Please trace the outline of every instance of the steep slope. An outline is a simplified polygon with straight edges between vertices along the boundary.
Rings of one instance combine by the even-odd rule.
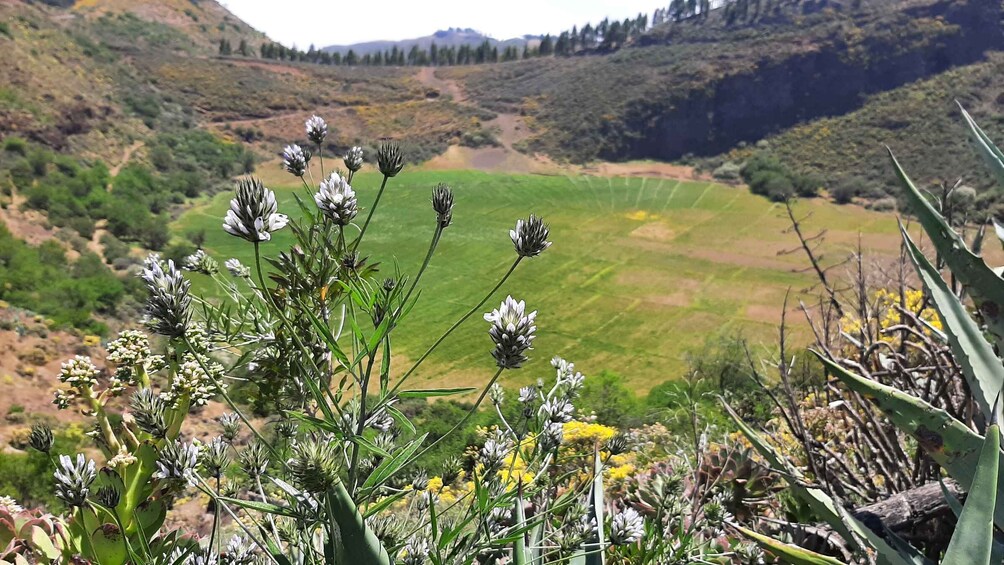
[[[242,39],[254,47],[267,38],[264,34],[254,29],[218,3],[211,0],[77,0],[72,7],[73,12],[91,20],[117,17],[122,14],[129,14],[140,20],[166,26],[181,33],[190,41],[190,46],[197,51],[216,53],[220,39],[226,39],[236,48]]]
[[[1004,101],[1004,53],[990,53],[986,61],[961,67],[869,98],[861,108],[847,114],[807,122],[767,138],[757,146],[736,149],[709,164],[713,166],[724,160],[739,162],[754,152],[767,152],[803,171],[821,175],[829,187],[848,191],[857,196],[872,198],[899,194],[899,185],[888,165],[885,146],[889,146],[915,179],[924,183],[944,181],[950,184],[961,178],[964,184],[980,189],[994,186],[994,181],[971,144],[969,135],[955,101],[961,102],[994,140],[1004,140],[1004,121],[1000,112]],[[994,210],[998,218],[1004,209]]]
[[[526,147],[572,160],[651,158],[673,160],[689,154],[712,155],[816,118],[844,114],[860,107],[867,94],[881,92],[982,59],[986,51],[1000,50],[1004,44],[1000,25],[1001,3],[987,0],[938,0],[927,2],[866,2],[859,8],[831,4],[796,3],[786,16],[746,26],[730,26],[716,18],[697,18],[657,29],[635,45],[608,56],[542,59],[474,68],[453,68],[439,72],[462,81],[470,96],[488,107],[524,113],[536,130]]]

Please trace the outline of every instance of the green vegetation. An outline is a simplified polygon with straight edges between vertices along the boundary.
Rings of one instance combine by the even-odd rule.
[[[493,234],[506,234],[511,227],[505,217],[536,211],[546,216],[557,239],[545,258],[531,262],[499,292],[520,295],[532,288],[543,289],[529,305],[548,321],[539,339],[595,376],[604,368],[622,376],[627,386],[643,392],[660,382],[680,378],[688,364],[683,353],[702,347],[708,334],[742,331],[755,345],[773,339],[786,289],[807,289],[813,281],[799,256],[777,256],[776,251],[793,246],[782,209],[744,190],[708,183],[656,179],[496,175],[473,172],[411,172],[400,178],[376,216],[388,225],[361,250],[385,277],[417,267],[428,243],[416,236],[428,221],[428,191],[439,181],[452,185],[457,197],[455,223],[439,243],[442,261],[434,260],[426,273],[427,286],[414,314],[428,331],[403,331],[395,345],[405,358],[416,358],[429,344],[425,335],[448,326],[479,299],[477,288],[493,282],[509,265],[493,258],[511,244]],[[796,203],[796,211],[813,211],[813,224],[829,228],[824,248],[835,257],[854,248],[860,233],[880,236],[866,240],[866,246],[880,254],[895,255],[896,247],[883,245],[896,231],[890,217],[857,209],[845,210],[816,200]],[[218,229],[230,199],[222,193],[195,206],[171,226],[174,233],[205,231],[205,250],[220,261],[235,256],[250,265],[249,249]],[[441,346],[448,362],[431,361],[429,384],[465,385],[487,379],[477,368],[489,341],[483,331],[468,331]],[[378,179],[362,173],[352,183],[365,210],[374,196]],[[303,187],[278,189],[279,210],[295,215],[294,193],[304,197]],[[546,369],[548,360],[538,355],[519,377],[526,384]],[[280,232],[262,249],[279,251],[289,245],[288,233]],[[206,290],[207,279],[193,274],[195,287]],[[477,330],[477,321],[464,325]]]
[[[242,145],[223,142],[211,134],[200,129],[161,134],[150,143],[149,154],[154,170],[137,163],[129,163],[112,179],[104,163],[84,166],[68,156],[56,154],[42,147],[29,148],[15,137],[6,141],[0,160],[0,170],[7,170],[14,185],[25,198],[28,207],[47,212],[51,225],[71,228],[85,238],[92,238],[97,220],[105,220],[110,233],[122,241],[136,242],[149,249],[160,250],[168,241],[167,225],[170,208],[200,194],[213,192],[234,175],[248,172],[253,168],[254,158]]]
[[[48,241],[37,247],[32,247],[12,236],[5,226],[0,224],[0,284],[0,299],[46,316],[59,324],[66,324],[95,333],[105,333],[104,325],[92,319],[92,314],[115,315],[126,293],[126,285],[103,264],[97,255],[87,252],[74,261],[67,260],[65,248],[55,240]]]
[[[957,117],[956,99],[964,104],[992,137],[1004,137],[1004,127],[996,97],[1004,88],[1004,54],[990,53],[985,62],[967,66],[869,98],[861,108],[841,116],[820,119],[767,138],[762,150],[791,166],[821,176],[833,196],[844,200],[857,196],[873,199],[901,195],[896,178],[883,163],[885,144],[899,148],[904,164],[924,186],[943,181],[951,185],[958,178],[978,190],[983,207],[1000,217],[1000,189],[995,187],[991,175],[973,152],[964,128]],[[742,160],[750,151],[739,149],[725,155],[725,159]]]

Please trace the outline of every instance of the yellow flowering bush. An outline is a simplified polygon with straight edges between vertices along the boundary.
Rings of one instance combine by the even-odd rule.
[[[933,308],[924,306],[924,297],[922,289],[907,290],[903,293],[902,300],[897,290],[879,289],[873,294],[872,301],[875,313],[874,317],[877,322],[877,328],[866,328],[864,323],[857,314],[849,313],[841,319],[840,326],[842,331],[853,336],[859,336],[866,332],[875,332],[875,339],[892,343],[899,339],[899,334],[883,334],[882,332],[903,322],[903,317],[897,306],[901,306],[908,311],[915,313],[920,319],[935,328],[941,330],[941,322]],[[924,332],[929,335],[931,330],[924,328]]]

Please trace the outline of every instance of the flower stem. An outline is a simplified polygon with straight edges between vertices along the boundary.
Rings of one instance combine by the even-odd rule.
[[[365,221],[359,235],[356,240],[353,246],[353,251],[357,250],[360,243],[361,242],[380,200],[386,186],[389,177],[385,175],[382,180],[381,185],[375,200],[368,213]]]
[[[410,464],[428,452],[445,438],[450,437],[467,423],[477,411],[483,401],[504,370],[503,366],[499,368],[478,397],[473,406],[467,413],[462,420],[455,425],[448,431],[409,459],[405,466]]]
[[[482,298],[480,302],[473,307],[463,316],[458,320],[442,335],[437,340],[416,362],[405,374],[394,387],[392,393],[396,391],[405,381],[444,340],[463,323],[482,307],[498,290],[502,286],[515,270],[521,261],[523,257],[519,256],[495,286]]]

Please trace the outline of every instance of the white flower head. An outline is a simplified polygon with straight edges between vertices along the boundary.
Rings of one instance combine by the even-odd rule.
[[[348,225],[359,211],[355,193],[347,181],[336,173],[332,173],[328,178],[321,182],[318,192],[314,196],[315,202],[320,210],[337,225]]]
[[[535,337],[536,327],[534,323],[537,311],[526,313],[526,305],[524,301],[516,301],[509,295],[501,304],[499,308],[485,314],[483,319],[493,325],[488,332],[495,344],[492,354],[500,368],[513,369],[521,367],[528,359],[524,353],[532,348],[532,343]]]
[[[284,169],[291,174],[298,177],[302,177],[306,172],[307,165],[310,155],[306,152],[298,145],[293,144],[285,147],[282,156]]]
[[[246,278],[250,276],[250,268],[244,265],[236,258],[232,258],[225,261],[225,266],[232,276],[238,278]]]
[[[627,508],[622,512],[615,514],[611,520],[610,537],[611,543],[615,545],[627,545],[638,541],[644,536],[644,520],[640,514],[632,508]]]
[[[246,178],[239,181],[236,190],[236,194],[230,203],[230,208],[225,217],[223,226],[224,230],[233,235],[254,243],[270,240],[272,233],[281,229],[288,224],[288,216],[277,213],[277,203],[274,192],[264,186],[261,180],[252,178]]]
[[[90,487],[96,477],[95,462],[84,458],[84,454],[77,454],[75,460],[66,455],[59,456],[59,464],[54,474],[56,492],[56,496],[70,507],[81,507],[85,505]]]
[[[313,142],[318,145],[321,145],[326,137],[328,132],[328,126],[322,118],[316,115],[312,115],[305,123],[305,129],[307,137]]]

